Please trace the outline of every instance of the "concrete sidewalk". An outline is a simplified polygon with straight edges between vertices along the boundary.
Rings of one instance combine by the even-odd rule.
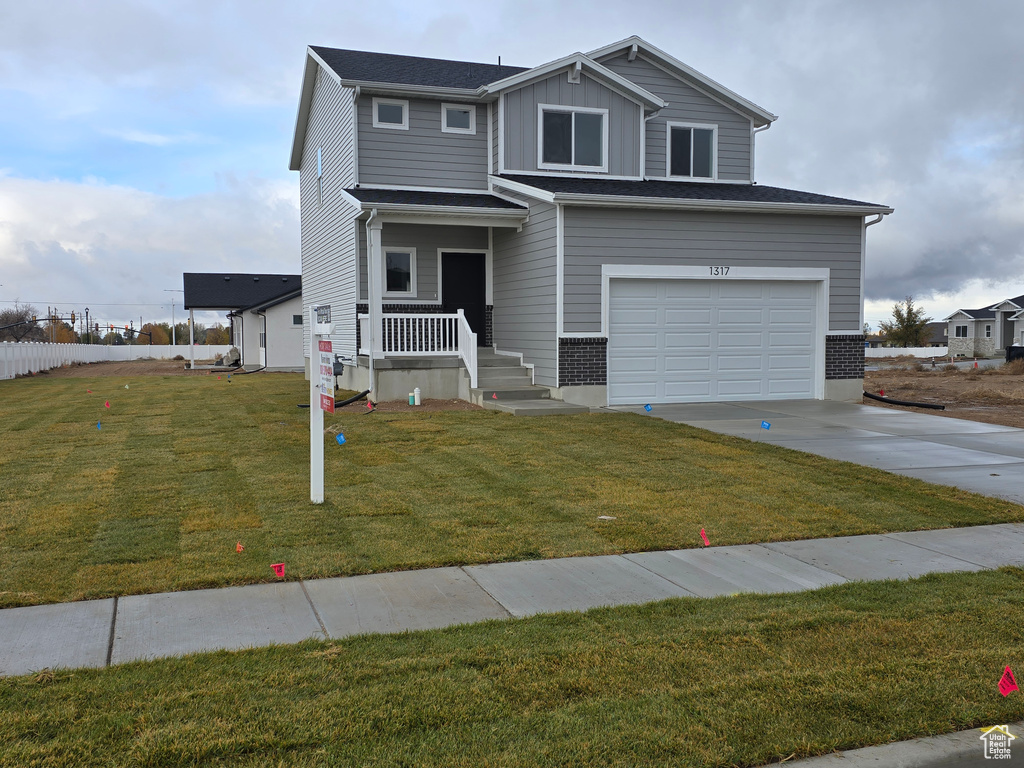
[[[355,634],[400,632],[560,611],[581,611],[600,606],[637,604],[674,597],[710,597],[748,592],[775,593],[804,591],[851,580],[912,578],[932,572],[969,571],[1024,564],[1024,523],[979,527],[643,553],[469,566],[148,595],[0,610],[0,675],[24,674],[45,668],[103,667],[135,660],[298,642],[308,638],[340,638]]]
[[[831,401],[798,400],[788,401],[654,405],[649,415],[642,406],[617,406],[611,410],[647,415],[720,433],[770,443],[834,459],[843,460],[1024,504],[1024,430],[1020,429],[953,418]],[[760,428],[762,421],[771,424],[769,429]]]

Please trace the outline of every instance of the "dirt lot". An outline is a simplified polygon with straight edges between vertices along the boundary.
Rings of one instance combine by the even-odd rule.
[[[971,369],[949,371],[927,367],[922,371],[911,370],[913,366],[865,373],[865,390],[876,395],[883,389],[885,396],[900,400],[941,404],[946,406],[945,411],[891,406],[865,398],[863,403],[879,407],[913,411],[969,420],[1024,428],[1024,367],[1018,360],[1014,365],[978,371]]]

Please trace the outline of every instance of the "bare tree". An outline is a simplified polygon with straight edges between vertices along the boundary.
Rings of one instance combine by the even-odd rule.
[[[38,316],[38,310],[33,306],[20,304],[16,301],[13,309],[7,309],[0,311],[0,341],[13,341],[18,342],[23,341],[42,340],[42,331],[38,324],[31,321]]]
[[[926,344],[928,336],[927,325],[932,321],[931,317],[925,316],[923,308],[915,307],[912,296],[907,296],[903,302],[897,302],[893,308],[893,321],[884,320],[879,323],[879,330],[893,346],[904,347],[920,347]]]

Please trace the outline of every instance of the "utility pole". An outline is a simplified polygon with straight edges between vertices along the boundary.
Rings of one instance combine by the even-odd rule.
[[[173,300],[172,301],[172,345],[176,345],[175,320],[175,316],[174,312],[175,308]],[[170,289],[164,289],[164,292],[177,292],[184,293],[184,290]]]

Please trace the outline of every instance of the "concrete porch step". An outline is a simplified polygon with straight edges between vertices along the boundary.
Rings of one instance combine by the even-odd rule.
[[[482,390],[491,389],[498,389],[510,387],[522,387],[533,386],[529,373],[520,369],[516,369],[508,372],[496,373],[488,373],[478,370],[478,388]],[[501,372],[505,369],[497,369]]]
[[[572,414],[590,413],[590,407],[572,404],[550,399],[499,400],[495,401],[485,399],[482,406],[488,409],[507,412],[517,416],[574,415]]]
[[[471,400],[475,402],[479,401],[484,403],[501,402],[507,400],[533,400],[548,399],[551,395],[546,388],[530,385],[510,386],[485,388],[479,387],[471,390]],[[493,395],[497,395],[496,401]]]

